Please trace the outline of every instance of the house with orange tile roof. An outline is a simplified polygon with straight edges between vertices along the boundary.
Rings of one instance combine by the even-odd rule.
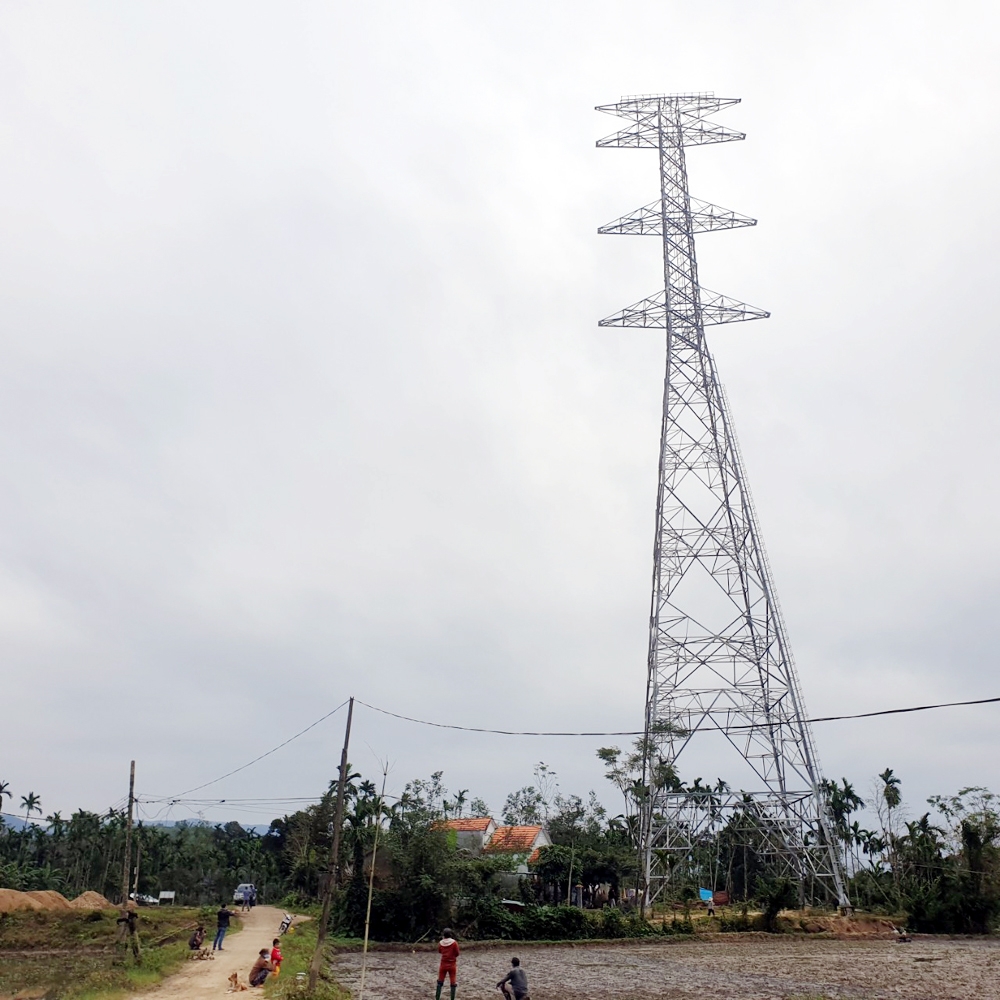
[[[473,817],[463,818],[459,817],[442,821],[437,825],[443,829],[455,832],[458,847],[467,850],[476,855],[482,853],[490,842],[497,829],[497,825],[491,817]]]
[[[538,825],[498,826],[484,849],[486,853],[506,854],[521,856],[516,870],[521,874],[528,874],[528,865],[538,860],[540,848],[551,845],[551,841],[542,826]]]

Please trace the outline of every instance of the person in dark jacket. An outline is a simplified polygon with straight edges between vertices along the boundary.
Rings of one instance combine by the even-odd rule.
[[[497,984],[497,988],[501,990],[507,998],[513,997],[513,1000],[526,1000],[528,996],[528,988],[526,972],[520,966],[519,958],[515,957],[511,961],[512,968],[504,978]]]
[[[223,950],[223,942],[225,935],[229,928],[231,918],[237,915],[234,911],[231,911],[223,904],[217,913],[217,931],[213,943],[213,951],[218,950]]]

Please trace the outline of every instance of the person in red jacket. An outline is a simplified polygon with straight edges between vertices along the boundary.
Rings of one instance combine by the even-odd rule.
[[[446,974],[450,981],[450,994],[451,1000],[455,1000],[456,986],[457,959],[460,953],[458,944],[450,928],[445,928],[438,946],[440,961],[435,1000],[440,1000]]]

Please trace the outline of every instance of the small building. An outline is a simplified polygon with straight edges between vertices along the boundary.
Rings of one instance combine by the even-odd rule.
[[[457,847],[467,850],[476,856],[486,850],[497,830],[497,825],[491,817],[471,817],[469,818],[454,818],[442,821],[437,825],[443,829],[456,832]]]
[[[551,845],[551,841],[541,825],[521,825],[497,827],[490,838],[484,852],[494,854],[508,854],[518,856],[517,874],[529,874],[528,865],[538,860],[540,848]]]

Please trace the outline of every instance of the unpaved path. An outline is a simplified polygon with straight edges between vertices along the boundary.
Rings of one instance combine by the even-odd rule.
[[[270,951],[272,941],[278,934],[278,927],[284,915],[283,911],[271,906],[256,906],[252,910],[239,914],[244,928],[238,933],[229,932],[225,939],[223,952],[215,952],[215,961],[189,961],[182,970],[151,990],[148,996],[161,1000],[177,998],[204,998],[225,996],[229,986],[228,977],[237,970],[240,982],[246,985],[249,972],[260,950],[265,947]],[[206,944],[210,945],[215,933],[214,925],[207,929]]]

